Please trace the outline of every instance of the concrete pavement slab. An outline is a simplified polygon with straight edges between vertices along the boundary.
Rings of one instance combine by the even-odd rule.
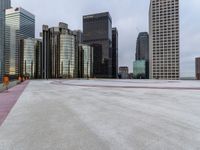
[[[114,80],[53,80],[43,81],[31,81],[23,93],[15,106],[3,124],[0,128],[0,150],[163,150],[200,150],[200,86],[199,82],[191,81],[179,81],[175,82],[167,81],[154,81]],[[139,86],[144,88],[134,88]],[[181,86],[185,88],[180,90]],[[177,87],[172,89],[170,87]]]

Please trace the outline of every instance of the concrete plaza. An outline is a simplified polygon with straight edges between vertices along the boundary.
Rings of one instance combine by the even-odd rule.
[[[35,80],[30,82],[6,119],[0,128],[0,150],[200,150],[200,81],[178,81],[128,80],[45,80]]]

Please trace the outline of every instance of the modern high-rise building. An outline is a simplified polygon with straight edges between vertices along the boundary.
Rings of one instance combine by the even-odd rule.
[[[79,45],[82,44],[83,36],[83,34],[81,30],[74,30],[73,33],[74,34],[76,38],[75,39],[76,43],[75,46],[76,44],[75,59],[75,71],[76,69],[75,74],[75,76],[78,78],[82,78],[82,72],[81,68],[82,70],[81,65],[82,65],[81,62],[82,64],[81,57],[82,54],[79,48]]]
[[[136,52],[135,56],[136,60],[144,60],[148,61],[149,59],[149,36],[147,32],[143,32],[139,33],[137,40],[136,47]]]
[[[47,78],[72,78],[76,77],[76,70],[75,63],[76,57],[75,59],[76,43],[76,37],[71,30],[68,29],[68,25],[64,23],[59,23],[59,27],[54,27],[50,28],[49,29],[47,25],[43,25],[43,34],[42,32],[43,40],[43,47],[41,56],[42,60],[41,70],[42,74],[42,78],[46,79]]]
[[[133,67],[133,75],[135,79],[148,79],[148,75],[147,72],[148,68],[147,61],[143,60],[136,60],[135,62],[134,60]]]
[[[133,72],[135,78],[140,79],[148,79],[149,77],[149,36],[147,32],[142,32],[140,33],[139,34],[137,40],[136,46],[136,50],[135,57],[136,61],[133,64],[133,70],[134,74]]]
[[[20,42],[20,74],[21,76],[25,76],[31,78],[41,78],[40,70],[41,60],[42,45],[42,41],[38,39],[30,38],[26,38],[28,39],[22,39]]]
[[[200,80],[200,57],[195,59],[197,60],[195,61],[196,63],[196,79],[199,80]]]
[[[4,67],[4,61],[5,63],[4,55],[4,51],[5,53],[4,49],[5,47],[4,48],[5,39],[4,41],[5,35],[5,31],[4,33],[5,29],[5,10],[11,7],[11,1],[9,0],[0,0],[0,82],[1,80],[1,79],[5,72]]]
[[[92,47],[88,45],[83,44],[79,45],[79,50],[81,54],[80,56],[82,57],[79,57],[81,61],[81,67],[80,65],[81,71],[81,78],[92,78],[93,76],[93,47]]]
[[[75,56],[77,48],[76,50],[76,48],[75,37],[76,39],[75,35],[72,34],[70,30],[67,31],[69,32],[62,33],[60,36],[60,75],[65,78],[75,78],[76,76],[76,56]]]
[[[112,28],[112,74],[113,78],[117,78],[118,76],[118,32],[117,28]]]
[[[34,38],[35,36],[35,16],[29,12],[20,7],[16,8],[6,9],[6,15],[5,26],[6,24],[5,33],[5,73],[11,76],[12,77],[21,75],[20,74],[20,40],[31,37],[29,38]]]
[[[105,13],[94,14],[83,16],[83,43],[92,46],[94,49],[94,66],[93,74],[94,72],[94,77],[101,78],[112,78],[112,19],[109,13],[105,11]]]
[[[151,0],[150,4],[149,17],[149,39],[150,37],[149,44],[150,51],[149,55],[150,67],[149,69],[150,73],[150,78],[155,79],[161,79],[178,80],[180,76],[180,53],[179,51],[180,47],[179,40],[180,42],[179,35],[179,0]]]

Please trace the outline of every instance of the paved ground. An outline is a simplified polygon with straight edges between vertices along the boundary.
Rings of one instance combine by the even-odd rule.
[[[27,86],[28,82],[28,81],[25,82],[12,88],[7,91],[1,92],[0,95],[0,127],[1,125],[9,113],[12,108],[15,104],[18,99],[25,88]],[[13,83],[13,85],[15,84],[17,83]]]
[[[118,80],[64,80],[50,81],[31,81],[23,93],[15,106],[3,124],[0,128],[0,150],[147,150],[200,150],[200,82],[196,81],[150,81]]]

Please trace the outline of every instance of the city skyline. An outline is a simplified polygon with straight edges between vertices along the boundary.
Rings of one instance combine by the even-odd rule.
[[[132,73],[132,63],[135,58],[136,40],[139,32],[148,31],[148,17],[149,7],[150,1],[142,0],[138,3],[139,2],[129,0],[125,0],[123,7],[122,5],[114,0],[108,1],[110,2],[104,1],[99,2],[88,0],[84,1],[84,2],[77,0],[70,2],[70,5],[62,5],[67,1],[61,0],[57,5],[58,10],[54,11],[51,10],[55,9],[53,3],[45,0],[42,2],[37,0],[33,1],[17,0],[19,1],[13,0],[11,5],[14,7],[20,6],[25,8],[36,16],[36,37],[39,37],[39,33],[43,24],[48,24],[51,26],[56,26],[57,22],[63,21],[69,24],[71,29],[82,29],[82,16],[92,13],[97,13],[107,11],[109,11],[113,19],[113,26],[117,26],[119,31],[119,66],[128,66]],[[180,35],[181,43],[180,41],[181,64],[181,77],[186,76],[195,76],[195,65],[194,58],[200,56],[200,51],[198,51],[200,44],[198,40],[200,37],[200,30],[198,33],[198,29],[200,22],[196,22],[198,11],[199,13],[198,7],[200,4],[200,2],[196,0],[186,1],[180,1]],[[44,8],[41,7],[48,2],[48,6]],[[195,24],[191,22],[196,20]],[[37,6],[39,2],[41,5]],[[45,13],[45,15],[40,15]],[[73,8],[76,6],[76,9]]]

